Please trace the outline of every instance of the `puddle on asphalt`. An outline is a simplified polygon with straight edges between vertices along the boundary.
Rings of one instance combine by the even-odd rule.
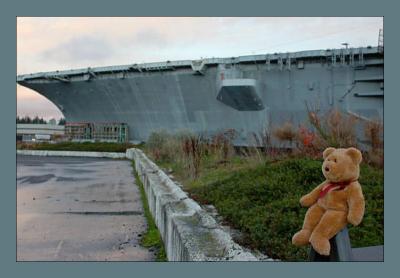
[[[82,169],[66,168],[68,169],[64,169],[64,171],[72,174],[90,173],[93,173],[97,171],[94,170]]]
[[[120,203],[131,203],[132,201],[133,200],[122,199],[120,200],[94,200],[86,201],[82,201],[80,202],[87,203],[94,203],[103,204]]]
[[[110,186],[108,185],[110,184],[102,183],[93,183],[95,184],[91,184],[87,186],[87,188],[91,189],[102,188]]]
[[[65,212],[59,212],[55,214],[66,214],[85,215],[89,215],[108,216],[112,216],[131,215],[142,215],[143,213],[144,212],[136,211],[108,211],[104,212],[92,211],[69,211]]]
[[[56,181],[66,182],[70,182],[83,181],[90,180],[90,178],[84,178],[70,177],[56,176],[53,174],[48,174],[46,175],[26,176],[18,177],[16,181],[20,181],[21,184],[29,183],[30,184],[35,184],[44,183],[48,181],[53,178],[56,178]]]
[[[90,180],[90,178],[82,178],[70,177],[66,177],[60,176],[56,178],[56,181],[81,181]]]
[[[25,183],[29,183],[33,184],[42,183],[46,182],[52,178],[56,177],[55,176],[54,174],[49,174],[45,175],[29,176],[23,176],[16,179],[19,181],[21,181],[21,184]]]

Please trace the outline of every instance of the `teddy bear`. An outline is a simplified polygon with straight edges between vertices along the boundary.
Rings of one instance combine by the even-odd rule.
[[[309,207],[306,213],[302,229],[293,236],[292,243],[297,246],[303,246],[310,243],[316,252],[321,255],[328,256],[331,248],[329,240],[334,236],[349,223],[355,226],[361,223],[365,209],[365,202],[361,186],[358,181],[360,170],[360,164],[362,160],[362,153],[357,149],[352,147],[347,149],[341,148],[337,149],[330,147],[323,151],[323,157],[322,172],[326,180],[300,199],[300,204],[305,207]]]

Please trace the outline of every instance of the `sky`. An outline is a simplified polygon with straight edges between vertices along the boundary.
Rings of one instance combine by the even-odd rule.
[[[219,57],[231,57],[244,55],[335,48],[340,48],[345,41],[350,47],[377,46],[379,30],[383,28],[383,18],[379,17],[309,17],[232,17],[115,17],[111,18],[101,17],[77,18],[17,17],[17,74],[23,74],[59,70],[151,62]],[[62,114],[55,105],[39,94],[17,84],[17,116],[38,116],[47,119],[53,118],[60,119]]]

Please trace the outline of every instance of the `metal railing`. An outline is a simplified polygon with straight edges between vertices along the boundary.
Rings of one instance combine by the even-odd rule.
[[[330,240],[331,247],[331,251],[329,256],[323,256],[317,253],[312,247],[309,256],[309,260],[318,262],[337,261],[354,261],[354,258],[352,250],[349,236],[347,227],[340,231],[337,235]]]

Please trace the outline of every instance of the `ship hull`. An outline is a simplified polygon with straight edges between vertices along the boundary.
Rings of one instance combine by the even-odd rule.
[[[362,61],[351,61],[350,57],[332,62],[329,55],[314,56],[283,61],[278,58],[275,63],[267,59],[257,59],[253,62],[229,63],[225,60],[208,64],[198,72],[192,67],[185,66],[155,70],[125,70],[97,71],[90,69],[82,74],[72,73],[64,73],[58,77],[54,74],[41,77],[18,76],[18,83],[34,90],[49,99],[58,107],[69,122],[116,122],[127,123],[129,128],[129,140],[134,141],[146,141],[152,132],[166,130],[173,133],[185,130],[211,135],[224,130],[234,129],[237,133],[236,145],[247,145],[253,134],[267,130],[288,121],[295,125],[307,123],[307,106],[322,113],[335,108],[354,115],[363,120],[383,120],[383,56],[375,50],[362,56]],[[219,99],[221,88],[227,79],[243,83],[243,80],[254,80],[251,94],[245,95],[246,91],[238,89],[236,99],[225,102]],[[241,97],[246,103],[240,111],[234,104],[240,105]],[[252,98],[260,105],[253,109]]]

